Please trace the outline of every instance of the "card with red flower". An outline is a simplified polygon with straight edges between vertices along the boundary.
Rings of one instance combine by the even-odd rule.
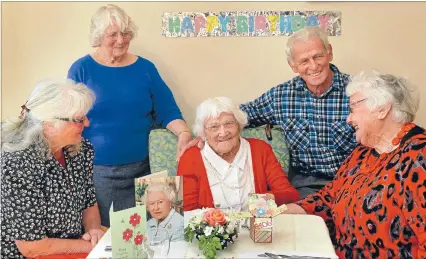
[[[132,208],[120,211],[114,212],[110,209],[111,241],[113,258],[148,258],[142,247],[142,243],[146,229],[146,206],[137,206]]]

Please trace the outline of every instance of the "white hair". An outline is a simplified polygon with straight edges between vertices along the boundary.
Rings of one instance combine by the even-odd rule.
[[[409,82],[407,79],[389,74],[381,73],[377,71],[363,71],[358,74],[351,77],[351,80],[346,89],[347,95],[350,96],[358,92],[362,92],[366,99],[366,107],[371,111],[384,106],[390,101],[392,105],[392,117],[395,122],[402,123],[408,123],[413,121],[419,106],[419,95],[417,87]]]
[[[99,8],[92,17],[91,21],[90,34],[90,43],[92,47],[98,47],[100,44],[100,40],[107,28],[115,22],[116,22],[121,32],[127,32],[131,34],[131,40],[136,36],[138,28],[128,15],[126,14],[124,10],[117,6],[112,4],[108,4]]]
[[[144,196],[145,198],[145,205],[148,205],[148,197],[150,193],[155,191],[159,192],[163,192],[163,193],[166,197],[171,203],[171,204],[175,204],[176,198],[177,197],[176,192],[170,185],[166,183],[156,182],[148,185],[148,186],[145,190]]]
[[[56,129],[61,129],[65,122],[56,118],[63,118],[72,119],[78,116],[85,115],[91,108],[95,99],[95,94],[83,84],[74,82],[68,79],[47,79],[37,83],[23,109],[21,116],[7,119],[1,126],[2,134],[2,151],[9,152],[13,152],[23,150],[34,144],[42,150],[47,158],[51,153],[47,145],[47,141],[44,136],[43,131],[43,126],[44,122],[51,122]],[[79,150],[79,145],[71,145],[67,147],[71,155],[75,155]]]
[[[241,130],[248,124],[247,114],[241,110],[240,110],[239,106],[235,104],[230,98],[226,97],[214,97],[216,98],[211,98],[204,101],[197,107],[196,112],[195,124],[193,126],[193,130],[196,136],[198,136],[205,140],[204,128],[206,120],[219,117],[221,113],[232,113],[239,124]]]
[[[285,51],[286,53],[287,59],[292,65],[294,61],[293,58],[293,48],[296,42],[300,41],[305,42],[307,42],[314,37],[319,37],[323,44],[325,49],[329,52],[329,47],[328,34],[322,28],[309,26],[304,28],[300,30],[295,33],[288,39]]]

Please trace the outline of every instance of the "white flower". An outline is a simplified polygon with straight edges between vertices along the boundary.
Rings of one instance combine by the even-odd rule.
[[[198,216],[194,216],[192,219],[193,224],[196,224],[197,225],[201,223],[202,221],[202,217]]]
[[[229,222],[228,227],[227,225],[226,232],[228,233],[232,233],[234,231],[235,227],[235,222]]]
[[[196,231],[194,230],[196,229],[194,225],[191,224],[189,225],[192,231]]]
[[[224,230],[224,229],[221,225],[218,229],[218,231],[216,231],[220,234],[223,234]]]
[[[208,237],[208,235],[209,237],[214,229],[213,227],[207,226],[204,231],[204,235]]]

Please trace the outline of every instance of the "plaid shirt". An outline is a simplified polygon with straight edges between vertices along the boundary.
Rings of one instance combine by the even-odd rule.
[[[349,99],[345,92],[349,79],[349,75],[341,73],[336,66],[329,64],[334,74],[332,86],[323,94],[319,97],[310,92],[302,78],[298,76],[271,89],[255,100],[239,107],[248,114],[250,126],[258,126],[266,124],[278,125],[282,128],[290,150],[292,171],[298,174],[328,179],[332,179],[343,161],[357,145],[353,128],[346,123],[346,119],[349,114]]]

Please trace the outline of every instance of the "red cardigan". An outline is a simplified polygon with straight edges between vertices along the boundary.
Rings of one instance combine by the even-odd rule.
[[[270,193],[274,194],[277,205],[279,206],[283,204],[294,202],[300,200],[300,195],[288,180],[287,176],[283,171],[280,164],[276,158],[270,145],[261,140],[248,138],[251,150],[255,189],[255,193]],[[196,146],[187,150],[182,156],[178,165],[177,176],[183,176],[184,207],[184,211],[192,210],[205,207],[214,208],[213,198],[208,180],[207,173],[201,155],[200,149]]]

